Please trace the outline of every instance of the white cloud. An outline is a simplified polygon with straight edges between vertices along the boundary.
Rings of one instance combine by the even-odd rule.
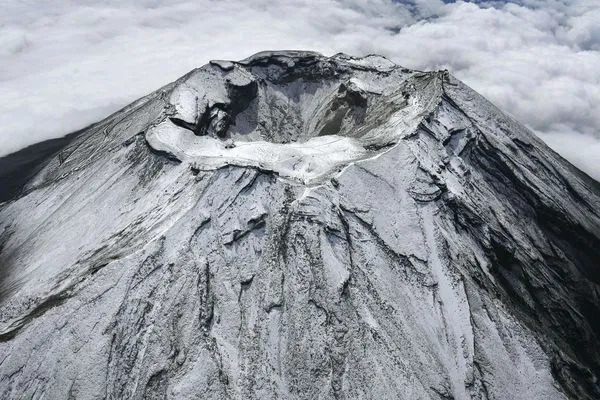
[[[580,169],[587,172],[589,175],[600,182],[600,141],[589,135],[585,135],[575,132],[570,132],[567,127],[559,132],[547,133],[538,133],[541,138],[552,148]]]
[[[437,0],[420,0],[393,2],[386,0],[290,0],[282,2],[251,0],[246,2],[201,0],[87,1],[49,0],[45,2],[6,0],[0,18],[0,154],[7,153],[37,141],[62,135],[102,118],[111,112],[214,58],[240,59],[260,50],[289,48],[314,50],[329,54],[341,51],[353,54],[381,53],[408,67],[423,69],[446,68],[508,112],[537,131],[555,149],[591,175],[600,178],[600,163],[597,156],[600,143],[600,6],[599,0],[523,0],[507,4],[500,2],[478,4],[461,2],[447,3]]]

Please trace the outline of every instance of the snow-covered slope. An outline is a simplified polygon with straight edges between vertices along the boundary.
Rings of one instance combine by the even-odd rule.
[[[408,71],[381,57],[324,56],[306,52],[267,52],[239,62],[214,61],[133,104],[83,132],[56,154],[24,187],[21,194],[0,205],[0,398],[341,399],[592,399],[600,397],[600,186],[559,157],[527,130],[446,72]]]

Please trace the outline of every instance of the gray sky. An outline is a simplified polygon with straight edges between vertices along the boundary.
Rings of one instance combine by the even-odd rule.
[[[380,53],[407,67],[422,69],[448,68],[458,77],[534,130],[558,152],[592,176],[600,181],[600,0],[542,0],[455,2],[436,0],[329,0],[247,1],[215,0],[3,0],[0,16],[0,154],[5,154],[41,140],[60,136],[103,118],[114,111],[212,59],[240,59],[262,49],[311,49],[330,55],[340,51],[355,55]]]

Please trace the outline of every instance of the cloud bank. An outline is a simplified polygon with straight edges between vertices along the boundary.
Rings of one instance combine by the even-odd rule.
[[[5,154],[41,140],[61,136],[103,118],[114,111],[212,59],[240,59],[263,49],[311,49],[327,54],[344,52],[355,55],[380,53],[407,67],[421,69],[447,69],[540,135],[552,147],[591,176],[600,179],[600,0],[543,0],[456,2],[433,0],[394,1],[388,0],[289,0],[282,2],[259,0],[238,1],[228,0],[143,0],[135,1],[97,0],[6,0],[0,18],[0,154]]]

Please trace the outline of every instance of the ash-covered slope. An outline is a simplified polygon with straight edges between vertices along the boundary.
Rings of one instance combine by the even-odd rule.
[[[261,53],[241,62],[212,62],[133,104],[80,134],[27,183],[20,195],[0,205],[0,398],[338,399],[590,399],[599,398],[600,352],[600,186],[556,155],[527,130],[447,73],[408,71],[379,56],[357,58],[300,52]]]

